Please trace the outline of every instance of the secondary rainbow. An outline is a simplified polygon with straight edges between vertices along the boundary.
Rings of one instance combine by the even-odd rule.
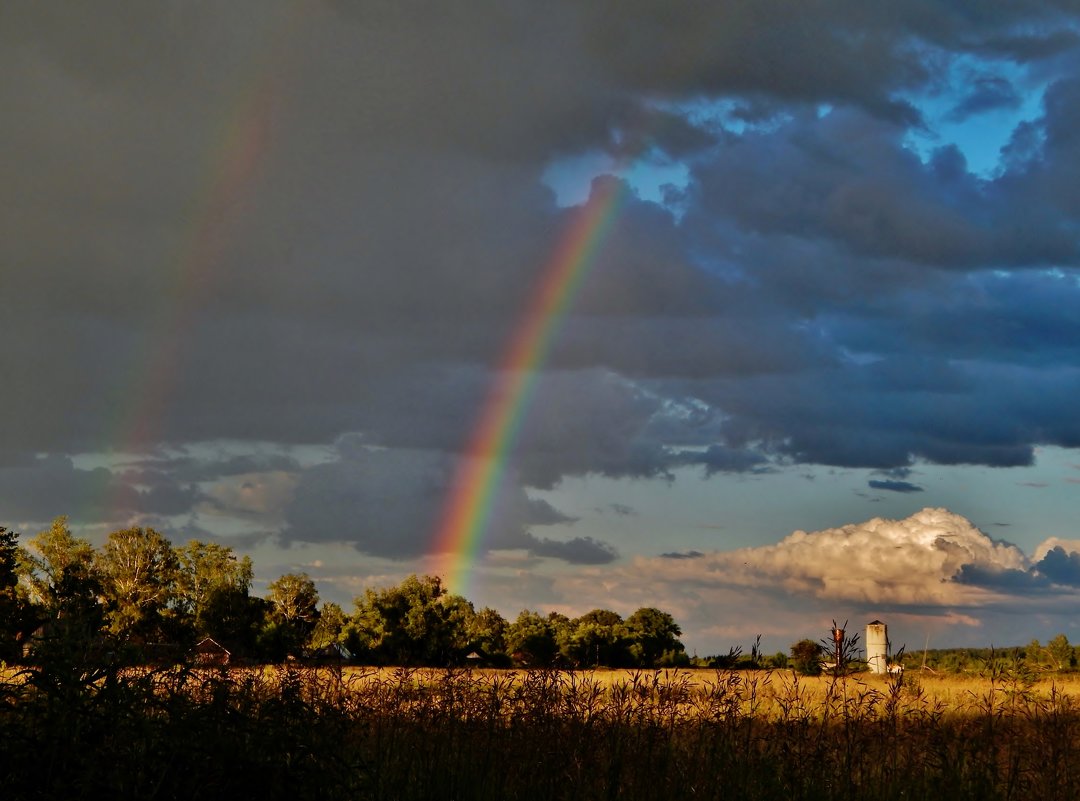
[[[187,225],[174,253],[164,255],[158,269],[165,273],[159,298],[160,310],[150,328],[126,356],[128,370],[114,388],[113,417],[105,426],[102,446],[118,454],[137,453],[155,445],[162,437],[169,408],[179,383],[199,310],[215,288],[215,273],[228,251],[248,205],[252,199],[272,131],[275,113],[290,73],[293,50],[289,45],[302,29],[302,16],[309,4],[304,0],[294,0],[279,17],[265,20],[260,31],[262,46],[256,49],[249,65],[235,76],[231,100],[209,128],[200,179],[186,215]],[[84,499],[88,508],[99,505],[97,512],[117,523],[131,516],[131,496],[119,481],[105,497]]]
[[[533,396],[537,375],[544,364],[559,325],[593,264],[627,192],[623,180],[595,181],[592,194],[573,220],[541,275],[524,313],[502,357],[492,385],[459,466],[440,517],[433,550],[442,563],[439,571],[451,591],[465,595],[471,570],[483,546],[483,540],[497,502],[500,480]]]

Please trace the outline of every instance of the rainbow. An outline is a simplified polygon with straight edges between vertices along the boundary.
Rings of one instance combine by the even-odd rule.
[[[130,350],[124,379],[117,382],[110,407],[115,417],[105,428],[104,447],[121,456],[142,452],[159,442],[197,320],[198,312],[215,288],[215,274],[243,222],[243,213],[251,202],[270,143],[276,115],[296,50],[289,45],[302,28],[302,16],[309,6],[307,0],[294,0],[275,18],[268,19],[262,25],[260,45],[234,77],[230,103],[224,105],[225,114],[215,119],[209,128],[204,163],[186,215],[187,226],[178,240],[178,250],[166,256],[161,267],[167,277],[160,296],[161,308],[152,328]],[[131,521],[130,498],[121,482],[116,482],[106,498],[85,500],[90,508],[99,500],[101,509],[94,512],[113,522]]]
[[[465,594],[472,567],[478,557],[497,499],[501,477],[529,407],[539,372],[544,364],[559,325],[595,260],[628,191],[624,180],[595,181],[591,195],[572,222],[545,268],[496,370],[496,376],[455,475],[438,524],[433,550],[440,562],[439,572],[450,591]]]

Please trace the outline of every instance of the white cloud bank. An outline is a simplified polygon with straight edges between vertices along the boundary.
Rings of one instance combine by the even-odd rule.
[[[1049,636],[1068,627],[1061,613],[1063,597],[1076,595],[1080,582],[1073,575],[1080,566],[1080,554],[1071,552],[1075,543],[1049,542],[1039,545],[1033,560],[1013,544],[991,538],[964,517],[941,508],[926,508],[900,521],[879,518],[814,532],[795,531],[776,544],[725,551],[639,557],[615,570],[583,571],[556,580],[556,593],[582,607],[599,606],[630,610],[645,601],[670,610],[682,624],[686,641],[722,650],[725,642],[749,641],[759,632],[775,645],[823,632],[831,618],[855,622],[884,614],[920,633],[932,630],[943,645],[978,640],[980,644],[1021,640],[1034,612],[1049,631],[1029,633],[1025,636]],[[1057,545],[1062,551],[1051,565],[1043,557]]]
[[[1028,569],[1029,560],[1016,546],[991,539],[964,517],[942,509],[927,508],[903,520],[874,519],[815,532],[795,531],[776,545],[709,553],[693,559],[652,558],[639,560],[634,567],[671,580],[717,583],[743,587],[782,587],[788,594],[807,595],[824,600],[901,605],[976,605],[988,599],[988,590],[959,580],[965,568],[989,574]]]

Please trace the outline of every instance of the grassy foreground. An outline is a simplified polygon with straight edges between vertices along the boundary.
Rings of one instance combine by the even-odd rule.
[[[627,672],[374,670],[289,667],[239,670],[86,670],[70,665],[35,669],[0,681],[0,782],[4,798],[187,798],[514,799],[824,799],[870,797],[878,799],[1066,799],[1080,793],[1080,683],[1039,683],[1034,676],[1002,667],[971,680],[849,678],[808,680],[788,672],[662,671]]]

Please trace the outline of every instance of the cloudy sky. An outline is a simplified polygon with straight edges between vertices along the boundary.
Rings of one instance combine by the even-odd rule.
[[[1063,632],[1080,641],[1080,414],[1080,5],[1073,0],[652,2],[292,0],[205,2],[13,3],[0,27],[0,377],[0,522],[30,536],[61,513],[95,543],[119,525],[153,525],[178,543],[196,536],[254,556],[260,587],[285,571],[307,570],[330,601],[447,564],[433,544],[463,454],[513,335],[569,229],[606,192],[623,198],[555,332],[501,475],[496,512],[477,546],[466,595],[513,618],[524,607],[578,614],[600,605],[624,613],[651,604],[675,613],[690,649],[709,654],[763,635],[769,649],[823,634],[831,620],[885,618],[897,643],[1014,644]]]

